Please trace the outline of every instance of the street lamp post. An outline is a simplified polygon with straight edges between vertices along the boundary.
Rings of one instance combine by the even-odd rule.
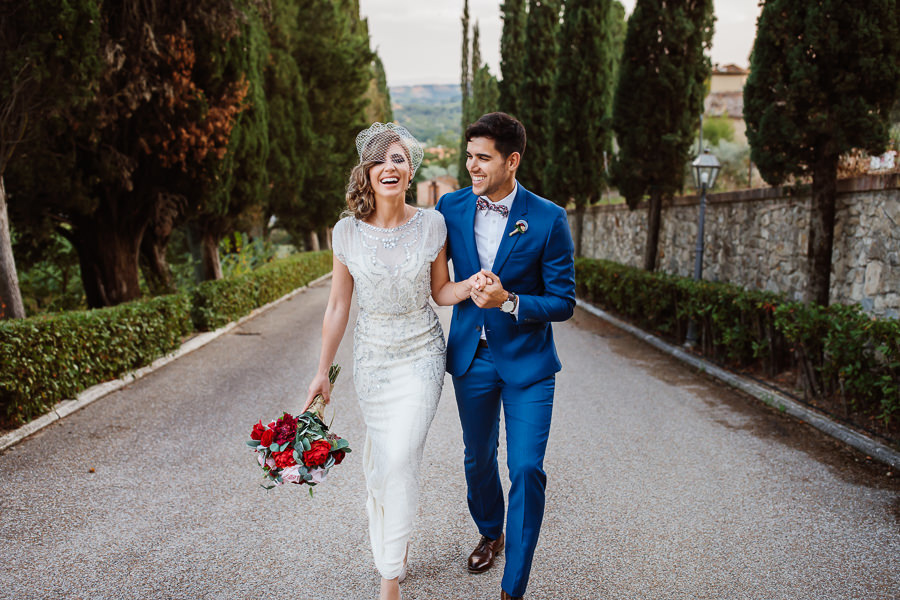
[[[704,248],[704,237],[706,198],[707,190],[714,186],[716,178],[721,166],[717,158],[705,149],[692,163],[692,170],[695,184],[700,192],[700,200],[697,241],[695,251],[695,262],[693,279],[698,282],[702,277],[702,264]],[[696,343],[697,339],[696,323],[692,319],[689,324],[685,345],[691,347]]]

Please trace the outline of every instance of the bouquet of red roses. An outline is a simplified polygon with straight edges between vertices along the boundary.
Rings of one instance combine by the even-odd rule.
[[[261,486],[269,490],[284,483],[308,484],[312,496],[312,487],[323,482],[332,466],[340,463],[351,450],[347,441],[332,433],[322,420],[324,412],[324,398],[318,394],[307,411],[296,417],[285,412],[281,417],[265,426],[261,420],[253,426],[250,440],[246,442],[256,453],[265,478],[274,484]],[[329,378],[332,388],[341,368],[334,363],[329,370]]]

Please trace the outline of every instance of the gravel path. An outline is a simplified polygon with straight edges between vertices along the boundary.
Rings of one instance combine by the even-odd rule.
[[[527,598],[603,600],[684,599],[900,599],[900,477],[801,425],[686,370],[674,361],[580,311],[573,320],[555,329],[564,371],[559,375],[553,428],[546,464],[549,480],[547,511]],[[329,286],[328,281],[248,322],[226,336],[70,416],[0,454],[0,599],[247,599],[261,597],[326,600],[376,598],[378,579],[369,555],[360,454],[351,454],[311,499],[304,488],[260,489],[251,451],[243,444],[252,423],[284,409],[296,412],[318,358],[318,337]],[[465,558],[478,537],[466,510],[460,429],[449,378],[426,448],[422,496],[404,591],[405,600],[498,599],[501,568],[476,577],[464,571]],[[351,334],[349,330],[337,358],[346,368],[336,388],[334,429],[361,450],[364,431],[351,380]]]

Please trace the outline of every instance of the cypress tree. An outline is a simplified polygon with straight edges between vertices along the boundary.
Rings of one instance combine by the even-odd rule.
[[[564,207],[570,197],[574,199],[576,208],[575,246],[577,255],[581,255],[581,231],[585,207],[598,197],[607,183],[603,167],[605,154],[611,150],[612,131],[609,122],[614,84],[615,39],[610,0],[566,0],[563,25],[560,31],[560,54],[554,96],[553,112],[552,146],[546,164],[545,186],[544,193]]]
[[[613,126],[620,149],[613,166],[614,181],[631,209],[636,208],[645,194],[649,194],[647,243],[644,256],[644,269],[655,270],[659,235],[662,198],[680,190],[702,107],[710,65],[704,51],[710,49],[714,22],[712,0],[692,0],[676,3],[665,0],[638,0],[629,20],[613,107]]]
[[[467,142],[465,138],[465,131],[469,123],[469,100],[471,93],[471,79],[469,67],[469,21],[468,0],[464,0],[463,14],[461,18],[462,36],[461,79],[460,83],[461,97],[461,124],[460,147],[458,162],[458,182],[461,188],[464,182],[469,183],[470,179],[466,167],[466,158]]]
[[[100,26],[100,6],[97,0],[74,2],[66,0],[36,0],[26,3],[3,3],[0,7],[0,98],[0,319],[26,317],[20,292],[10,232],[4,175],[20,141],[35,136],[35,126],[62,106],[82,103],[89,97],[91,84],[95,81],[100,69],[98,53]]]
[[[303,186],[307,204],[306,231],[312,233],[334,224],[345,204],[344,193],[349,173],[358,160],[354,138],[365,125],[365,94],[371,79],[371,64],[375,54],[370,49],[365,23],[360,20],[356,2],[351,0],[309,0],[301,3],[296,28],[302,33],[294,49],[294,57],[307,90],[312,127],[312,142],[307,151],[307,158],[310,168]]]
[[[900,76],[900,35],[897,0],[873,0],[863,3],[822,0],[813,3],[770,0],[764,4],[751,57],[750,75],[744,89],[745,115],[752,159],[767,182],[775,186],[791,175],[812,176],[812,201],[808,243],[809,277],[807,299],[825,306],[829,303],[831,263],[834,229],[837,167],[839,156],[855,147],[881,153],[888,142],[890,109],[897,99]]]
[[[370,92],[369,121],[392,122],[394,119],[392,110],[390,93],[386,79],[386,75],[382,61],[376,52],[372,65],[373,75],[373,79],[370,88]]]
[[[525,71],[525,34],[527,14],[525,0],[504,0],[501,5],[501,16],[503,20],[503,26],[500,44],[501,58],[501,74],[502,78],[499,84],[499,106],[501,110],[517,118],[521,118],[520,101],[519,94]]]
[[[545,163],[549,154],[552,141],[553,104],[555,100],[553,95],[556,76],[557,46],[557,36],[560,24],[560,0],[530,0],[526,29],[525,71],[520,89],[520,110],[528,138],[526,150],[518,176],[525,187],[543,194]]]

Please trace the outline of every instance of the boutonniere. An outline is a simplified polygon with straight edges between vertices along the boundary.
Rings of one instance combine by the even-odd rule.
[[[519,220],[515,222],[515,227],[509,234],[510,237],[517,234],[522,234],[526,232],[528,228],[528,223],[524,220]]]

